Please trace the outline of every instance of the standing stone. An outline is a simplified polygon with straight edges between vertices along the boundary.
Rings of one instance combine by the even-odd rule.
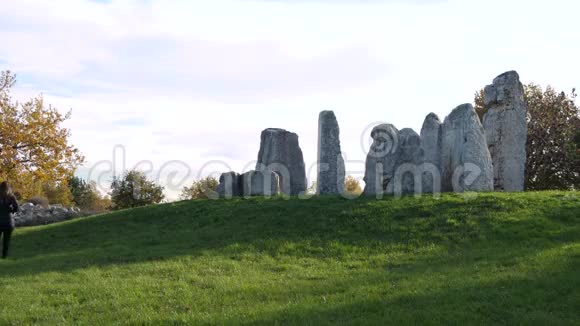
[[[267,171],[274,172],[278,175],[280,184],[280,192],[284,194],[295,195],[305,192],[307,187],[305,165],[302,152],[300,148],[297,134],[281,129],[270,128],[263,131],[261,135],[261,141],[256,168],[257,171]]]
[[[395,162],[393,191],[397,194],[407,194],[414,193],[417,186],[417,191],[420,191],[422,187],[417,184],[421,182],[421,177],[422,171],[419,170],[422,158],[421,145],[421,138],[415,131],[409,128],[406,128],[399,131],[398,136],[398,142],[400,150]]]
[[[337,120],[333,111],[322,111],[319,116],[318,133],[318,160],[317,183],[317,194],[322,195],[331,195],[342,194],[344,190],[345,169],[344,160],[342,156],[339,136],[340,132]]]
[[[261,171],[256,171],[252,170],[241,175],[240,178],[242,185],[242,190],[243,196],[264,196],[268,197],[279,194],[279,183],[278,176],[275,172]]]
[[[422,175],[423,189],[422,189],[424,193],[436,193],[441,191],[441,131],[442,124],[438,116],[431,112],[425,119],[421,131],[421,146],[423,157]]]
[[[482,125],[472,105],[470,104],[464,104],[453,110],[450,115],[446,117],[442,127],[441,146],[441,151],[442,185],[443,191],[453,191],[457,192],[470,191],[493,191],[493,168],[490,154],[487,145]]]
[[[486,111],[483,121],[488,146],[493,163],[494,171],[494,189],[502,191],[523,191],[524,187],[526,156],[527,126],[527,108],[524,98],[524,89],[517,72],[509,71],[495,78],[492,85],[486,86],[484,90],[484,104]]]
[[[365,174],[364,180],[366,185],[365,186],[364,195],[377,195],[393,193],[393,184],[395,165],[400,154],[400,150],[398,138],[399,132],[397,128],[391,124],[382,124],[373,128],[371,132],[372,144],[366,159]]]
[[[219,184],[216,190],[220,198],[227,198],[238,197],[242,195],[242,191],[240,181],[240,175],[235,172],[228,172],[226,173],[222,173],[219,179]]]

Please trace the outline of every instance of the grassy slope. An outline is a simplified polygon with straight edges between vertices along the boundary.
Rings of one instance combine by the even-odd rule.
[[[457,195],[445,195],[441,200],[407,198],[386,200],[318,198],[307,200],[262,199],[184,202],[131,210],[53,225],[16,230],[13,242],[13,259],[0,262],[0,324],[39,323],[101,324],[106,323],[222,323],[377,324],[393,323],[452,324],[580,324],[580,198],[577,193],[545,192],[520,194],[485,194],[469,201]]]

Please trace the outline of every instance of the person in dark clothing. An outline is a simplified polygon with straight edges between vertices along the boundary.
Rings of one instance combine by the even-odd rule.
[[[12,233],[15,227],[14,219],[12,214],[17,212],[19,208],[18,203],[9,186],[7,182],[2,182],[0,185],[0,236],[2,239],[2,259],[5,259],[7,257],[10,246],[10,242]]]

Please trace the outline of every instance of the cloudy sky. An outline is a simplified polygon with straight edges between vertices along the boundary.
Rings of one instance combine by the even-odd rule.
[[[48,103],[63,111],[72,110],[72,119],[65,124],[72,130],[72,142],[87,156],[87,163],[77,174],[97,178],[113,164],[117,170],[137,166],[143,170],[162,171],[161,182],[179,189],[178,180],[218,171],[250,169],[257,157],[260,131],[268,127],[284,128],[298,133],[308,169],[316,162],[317,114],[322,110],[334,110],[341,126],[341,139],[350,174],[362,177],[366,146],[365,129],[378,121],[393,123],[399,128],[410,127],[418,131],[426,114],[433,111],[442,118],[459,104],[473,101],[474,92],[492,81],[495,76],[508,70],[518,70],[523,82],[533,82],[568,91],[580,85],[580,3],[575,0],[538,1],[534,0],[397,0],[182,0],[93,1],[85,0],[0,0],[0,70],[12,70],[19,77],[14,96],[22,100],[42,93]],[[175,198],[177,190],[169,190],[169,198]]]

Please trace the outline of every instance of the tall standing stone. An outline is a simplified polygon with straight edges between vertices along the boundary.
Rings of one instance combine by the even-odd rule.
[[[284,194],[294,195],[306,192],[307,184],[304,159],[299,143],[297,134],[282,129],[268,128],[263,131],[261,135],[261,142],[256,167],[256,171],[267,171],[274,172],[279,176],[280,192]]]
[[[421,189],[417,183],[421,182],[421,177],[422,171],[420,170],[422,157],[421,146],[421,138],[415,131],[409,128],[404,128],[398,132],[398,142],[400,150],[395,162],[393,191],[397,194],[410,194]]]
[[[423,154],[423,174],[422,172],[423,190],[424,193],[432,193],[441,191],[441,136],[442,124],[438,116],[431,112],[425,119],[421,131],[421,146]]]
[[[397,158],[400,154],[400,149],[398,136],[399,132],[397,128],[391,124],[382,124],[373,128],[371,132],[372,144],[366,159],[365,174],[364,180],[365,184],[364,195],[379,195],[393,193],[393,183],[395,167]]]
[[[342,194],[344,190],[345,169],[344,160],[342,156],[339,136],[340,132],[337,120],[333,111],[322,111],[319,116],[318,127],[318,159],[317,182],[317,193],[320,195],[331,195]]]
[[[457,192],[470,191],[493,191],[493,168],[490,154],[487,145],[483,128],[475,111],[471,104],[464,104],[453,110],[450,115],[446,117],[442,126],[441,137],[441,153],[442,185],[443,191],[453,191]]]
[[[483,121],[488,146],[493,163],[494,171],[494,190],[509,191],[523,191],[524,187],[526,156],[527,126],[527,108],[524,98],[524,89],[517,72],[509,71],[495,78],[492,85],[486,86],[484,90],[484,104],[486,111]]]
[[[366,184],[364,194],[369,195],[400,194],[413,193],[421,188],[418,182],[420,182],[421,170],[420,170],[422,158],[421,139],[419,135],[411,129],[407,128],[400,130],[390,124],[382,124],[377,126],[372,130],[371,135],[373,142],[370,150],[367,156],[366,165],[365,176],[364,180]]]

